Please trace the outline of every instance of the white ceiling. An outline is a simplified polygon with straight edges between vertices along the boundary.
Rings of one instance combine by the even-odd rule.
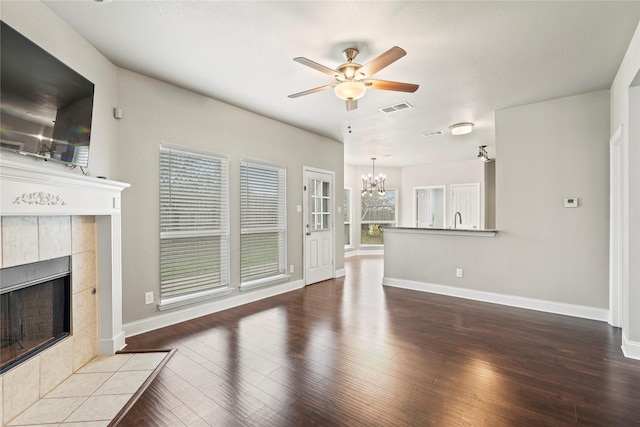
[[[262,1],[256,2],[128,1],[43,1],[46,5],[115,64],[345,143],[345,163],[369,166],[371,157],[378,157],[377,166],[402,166],[476,158],[479,145],[487,145],[491,157],[495,156],[494,112],[499,109],[590,91],[609,88],[640,17],[640,1],[567,2],[472,2]],[[420,84],[417,93],[368,90],[356,110],[347,113],[344,103],[330,90],[290,100],[287,95],[333,82],[331,77],[291,60],[300,55],[333,69],[343,62],[342,50],[355,46],[361,51],[356,61],[363,64],[395,45],[406,49],[407,55],[376,74],[375,78]],[[458,122],[475,122],[474,133],[464,136],[440,135],[426,138],[422,133],[443,130]],[[385,115],[377,108],[406,101],[414,108]]]

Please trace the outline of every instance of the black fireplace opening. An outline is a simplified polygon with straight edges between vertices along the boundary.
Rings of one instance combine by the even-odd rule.
[[[2,269],[0,273],[0,373],[3,373],[68,336],[71,330],[71,299],[70,256]]]

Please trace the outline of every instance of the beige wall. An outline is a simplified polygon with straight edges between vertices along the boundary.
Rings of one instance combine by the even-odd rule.
[[[496,144],[499,160],[496,164],[496,203],[498,236],[491,238],[426,235],[417,236],[397,234],[397,254],[385,249],[385,277],[442,285],[487,293],[516,296],[536,300],[594,308],[602,312],[608,308],[608,124],[609,113],[608,90],[585,94],[502,110],[496,113]],[[579,197],[581,207],[573,209],[562,207],[565,197]],[[464,269],[464,278],[455,278],[455,268]],[[545,155],[534,161],[531,155],[532,149]]]
[[[510,293],[525,296],[601,308],[608,308],[608,140],[609,114],[608,91],[600,91],[500,111],[496,112],[496,147],[499,158],[496,168],[497,227],[500,231],[503,248],[496,258],[497,267],[506,273],[504,279],[510,281]],[[563,208],[563,198],[579,197],[579,208]],[[534,152],[542,155],[533,157]]]
[[[231,284],[237,290],[239,283],[239,161],[244,158],[266,161],[287,166],[288,265],[294,265],[295,270],[289,281],[301,280],[303,272],[303,217],[295,208],[303,203],[302,175],[304,166],[334,171],[337,206],[342,205],[343,179],[343,145],[339,143],[142,75],[121,69],[118,76],[118,105],[123,111],[124,118],[118,121],[118,131],[121,147],[118,158],[118,175],[124,181],[133,184],[123,195],[122,231],[123,251],[123,314],[125,323],[138,321],[156,316],[156,305],[144,305],[144,293],[153,292],[157,302],[159,297],[159,178],[158,165],[159,147],[162,143],[194,148],[230,156],[231,270]],[[336,212],[335,269],[343,269],[343,216]],[[235,291],[228,299],[237,296]]]

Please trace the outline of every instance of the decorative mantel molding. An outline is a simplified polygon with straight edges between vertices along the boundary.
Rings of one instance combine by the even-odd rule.
[[[27,204],[34,205],[32,204],[43,205],[56,205],[67,206],[66,202],[60,197],[50,193],[39,191],[41,192],[24,193],[18,197],[14,200],[13,204]]]
[[[89,215],[96,217],[96,252],[98,299],[98,332],[97,351],[99,355],[111,355],[125,346],[122,324],[122,270],[121,247],[121,192],[131,184],[88,177],[62,170],[0,159],[0,216]]]
[[[17,162],[0,159],[0,214],[4,216],[55,215],[111,215],[120,212],[120,193],[130,185],[126,183],[89,177],[52,168],[46,168],[27,163]]]

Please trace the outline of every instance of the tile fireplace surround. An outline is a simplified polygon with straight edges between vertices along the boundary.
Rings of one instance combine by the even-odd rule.
[[[87,177],[55,168],[0,159],[0,268],[70,255],[72,260],[72,335],[3,374],[0,378],[0,421],[3,425],[67,378],[95,356],[111,355],[125,346],[122,320],[120,194],[129,184]]]

